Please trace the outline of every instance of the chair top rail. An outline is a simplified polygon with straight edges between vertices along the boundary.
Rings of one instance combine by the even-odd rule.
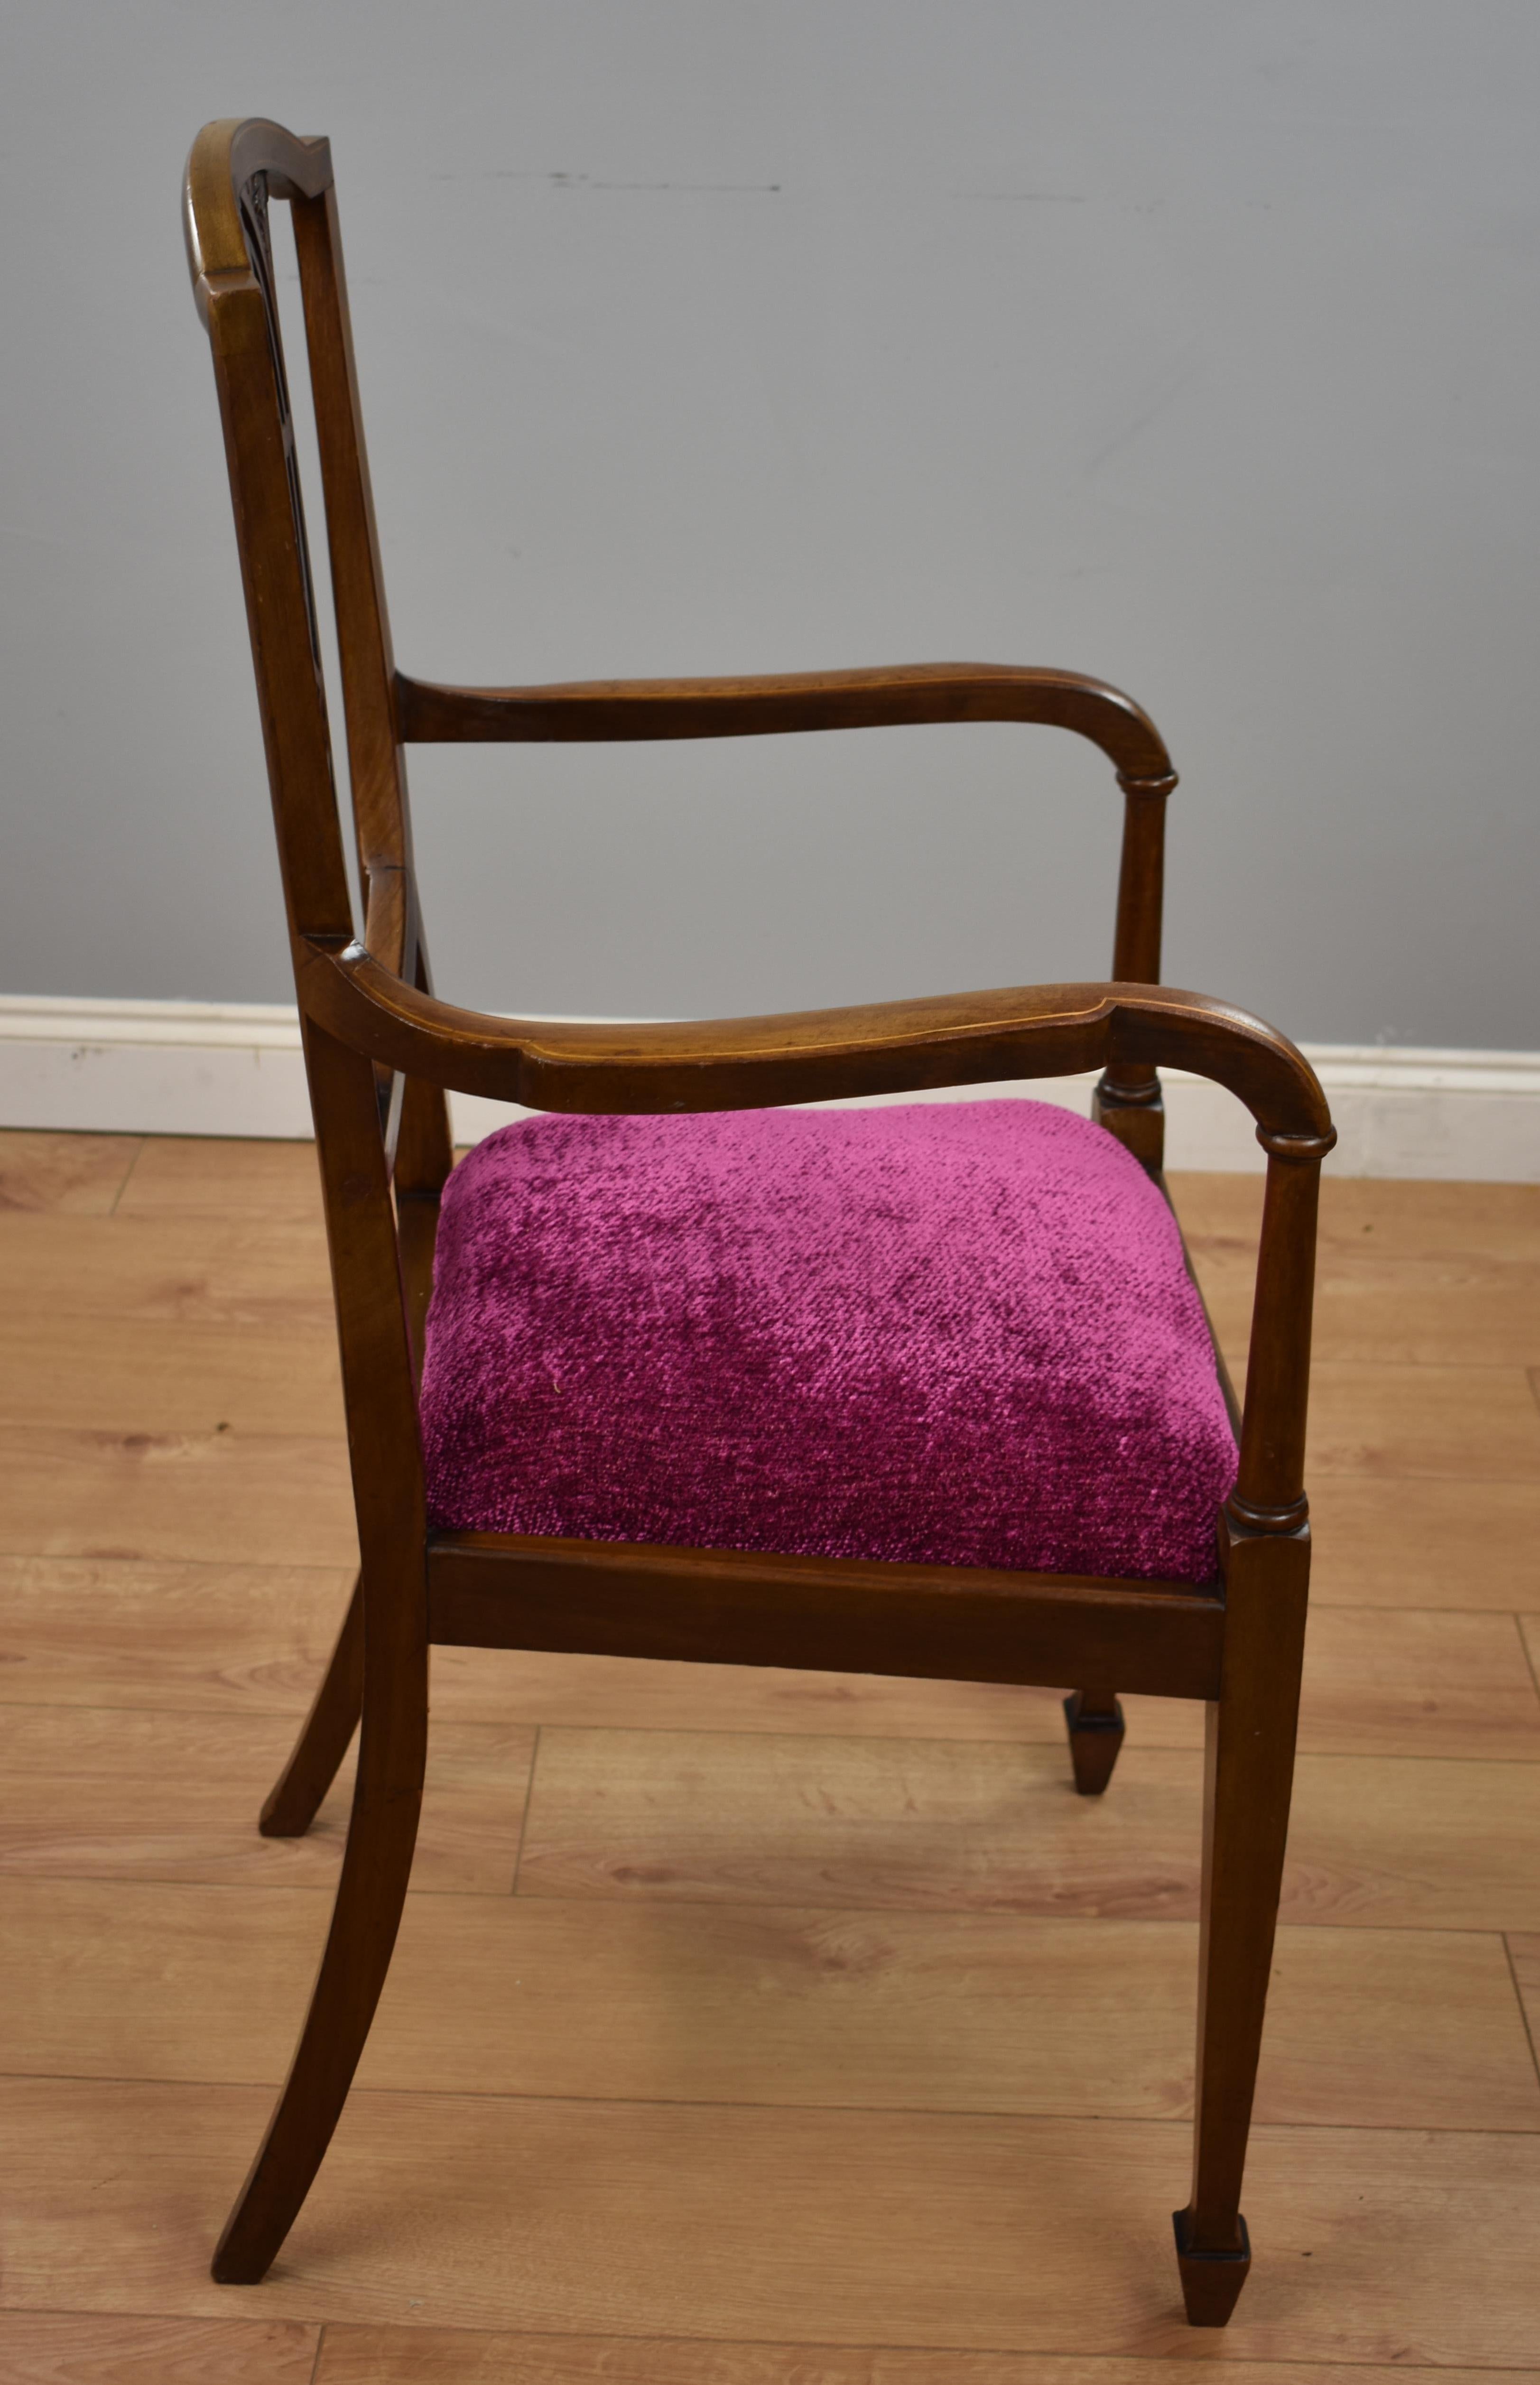
[[[274,122],[260,119],[224,119],[207,124],[197,135],[188,159],[184,186],[184,227],[190,268],[201,314],[207,303],[201,286],[219,274],[250,272],[249,252],[240,207],[240,195],[257,174],[265,174],[269,197],[286,200],[316,197],[331,186],[333,177],[329,142],[323,137],[303,140]]]
[[[1058,669],[966,662],[942,663],[768,676],[587,681],[502,689],[443,686],[395,675],[397,730],[403,742],[589,742],[754,735],[933,722],[1006,720],[1058,726],[1091,740],[1109,756],[1125,782],[1175,781],[1168,751],[1152,720],[1131,697],[1092,677]]]
[[[1326,1101],[1309,1063],[1285,1037],[1239,1008],[1199,994],[1146,985],[1095,983],[1018,988],[741,1019],[621,1025],[579,1025],[506,1018],[459,1008],[416,990],[371,957],[364,947],[311,937],[298,946],[301,1006],[330,1033],[377,1060],[449,1088],[543,1110],[599,1114],[720,1110],[1075,1073],[1123,1060],[1183,1067],[1225,1084],[1250,1108],[1263,1136],[1303,1149],[1332,1131]]]

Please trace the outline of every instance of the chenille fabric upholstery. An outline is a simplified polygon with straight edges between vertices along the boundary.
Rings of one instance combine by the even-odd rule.
[[[1129,1153],[1101,1128],[1054,1105],[1017,1099],[853,1109],[775,1110],[682,1117],[545,1117],[494,1133],[453,1172],[444,1198],[420,1401],[432,1520],[435,1528],[1198,1581],[1215,1573],[1215,1514],[1234,1479],[1236,1454],[1198,1301],[1167,1205]]]

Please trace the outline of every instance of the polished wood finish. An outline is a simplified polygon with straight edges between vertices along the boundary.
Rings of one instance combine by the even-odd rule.
[[[212,2272],[221,2283],[251,2283],[263,2277],[308,2189],[337,2123],[384,1980],[406,1895],[420,1809],[427,1749],[428,1624],[425,1566],[426,1518],[420,1464],[384,1474],[377,1466],[356,1470],[363,1641],[361,1738],[350,1827],[330,1934],[292,2071],[217,2251]],[[367,1061],[307,1022],[307,1055],[317,1112],[328,1124],[318,1139],[337,1308],[344,1391],[352,1417],[368,1414],[387,1450],[416,1446],[415,1387],[374,1076]],[[312,1731],[301,1736],[308,1761]]]
[[[429,1628],[434,1643],[546,1649],[990,1681],[1056,1683],[1089,1661],[1141,1691],[1204,1700],[1219,1694],[1225,1626],[1223,1601],[1180,1583],[1132,1583],[965,1568],[524,1539],[510,1535],[439,1535],[429,1543]]]
[[[381,576],[328,146],[256,119],[206,127],[188,162],[189,258],[219,391],[320,1165],[360,1564],[355,1607],[264,1825],[281,1840],[315,1814],[362,1706],[354,1810],[331,1932],[293,2070],[215,2258],[219,2280],[258,2279],[285,2237],[330,2142],[383,1982],[407,1886],[424,1776],[431,1641],[1023,1682],[1091,1681],[1070,1722],[1080,1785],[1106,1786],[1116,1688],[1206,1701],[1210,1716],[1204,2065],[1187,2253],[1231,2255],[1290,1785],[1308,1544],[1302,1481],[1316,1175],[1333,1137],[1320,1085],[1294,1045],[1244,1011],[1158,986],[1164,809],[1175,775],[1148,717],[1117,691],[1070,673],[959,663],[783,678],[485,689],[429,686],[395,670]],[[429,1541],[415,1400],[438,1199],[450,1168],[446,1090],[577,1113],[696,1112],[1101,1070],[1096,1116],[1159,1177],[1159,1065],[1191,1068],[1231,1088],[1250,1108],[1270,1157],[1236,1492],[1220,1526],[1214,1582],[1202,1588],[457,1536]],[[407,742],[727,736],[971,718],[1053,724],[1092,740],[1113,762],[1126,805],[1112,981],[988,992],[794,1016],[641,1027],[570,1027],[470,1013],[433,995],[418,913],[403,748]],[[293,208],[336,612],[363,921],[353,917],[267,218],[274,199]],[[1262,1850],[1244,1879],[1238,1850]]]
[[[995,720],[1054,725],[1083,736],[1099,746],[1128,782],[1166,792],[1175,781],[1166,748],[1149,717],[1123,693],[1077,673],[995,665],[945,664],[763,677],[585,682],[531,688],[454,688],[419,682],[396,675],[397,730],[404,742],[573,742],[756,735],[927,723]],[[1144,904],[1142,873],[1135,872],[1130,904]]]
[[[1036,987],[747,1019],[636,1026],[585,1026],[498,1018],[462,1010],[406,984],[357,943],[304,937],[295,956],[303,1010],[341,1041],[433,1083],[545,1110],[590,1113],[725,1110],[1076,1073],[1099,1065],[1139,1062],[1180,1066],[1212,1078],[1237,1094],[1285,1153],[1291,1145],[1317,1162],[1332,1145],[1329,1115],[1312,1070],[1287,1041],[1233,1006],[1171,989],[1108,983]]]

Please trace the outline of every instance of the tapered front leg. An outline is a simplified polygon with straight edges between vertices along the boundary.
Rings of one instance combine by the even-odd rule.
[[[1228,2322],[1247,2274],[1251,2254],[1240,2201],[1288,1828],[1308,1573],[1308,1528],[1282,1535],[1243,1531],[1226,1517],[1220,1531],[1228,1604],[1221,1697],[1208,1710],[1195,2160],[1192,2200],[1174,2218],[1178,2259],[1188,2320],[1194,2326],[1219,2327]]]
[[[310,1710],[283,1770],[262,1808],[258,1826],[263,1835],[278,1837],[303,1835],[309,1828],[340,1767],[359,1720],[363,1691],[363,1613],[361,1575],[356,1582],[334,1649]]]

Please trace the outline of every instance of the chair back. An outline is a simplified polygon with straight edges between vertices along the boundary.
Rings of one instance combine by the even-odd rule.
[[[430,992],[416,898],[406,775],[394,715],[394,666],[358,399],[329,146],[258,119],[209,124],[193,145],[185,183],[185,228],[197,306],[210,334],[296,981],[304,952],[357,950],[358,932],[346,870],[317,611],[269,226],[272,199],[293,207],[340,652],[354,828],[369,948],[407,982]],[[406,1569],[397,1614],[418,1630],[425,1505],[416,1398],[440,1192],[454,1162],[442,1087],[376,1063],[324,1032],[301,1003],[301,1019],[332,1265],[355,1495],[365,1570],[384,1582]]]
[[[291,936],[362,942],[388,968],[427,992],[429,980],[417,894],[405,757],[394,722],[394,666],[357,386],[337,206],[328,142],[298,139],[269,121],[231,119],[207,125],[194,143],[186,171],[186,231],[195,297],[210,338],[219,398]],[[353,827],[366,917],[356,928],[345,868],[316,601],[269,225],[272,199],[290,203],[297,255],[339,650]],[[401,1192],[436,1193],[451,1165],[446,1105],[438,1088],[414,1085],[408,1130],[403,1130],[404,1080],[381,1069],[382,1131]]]

